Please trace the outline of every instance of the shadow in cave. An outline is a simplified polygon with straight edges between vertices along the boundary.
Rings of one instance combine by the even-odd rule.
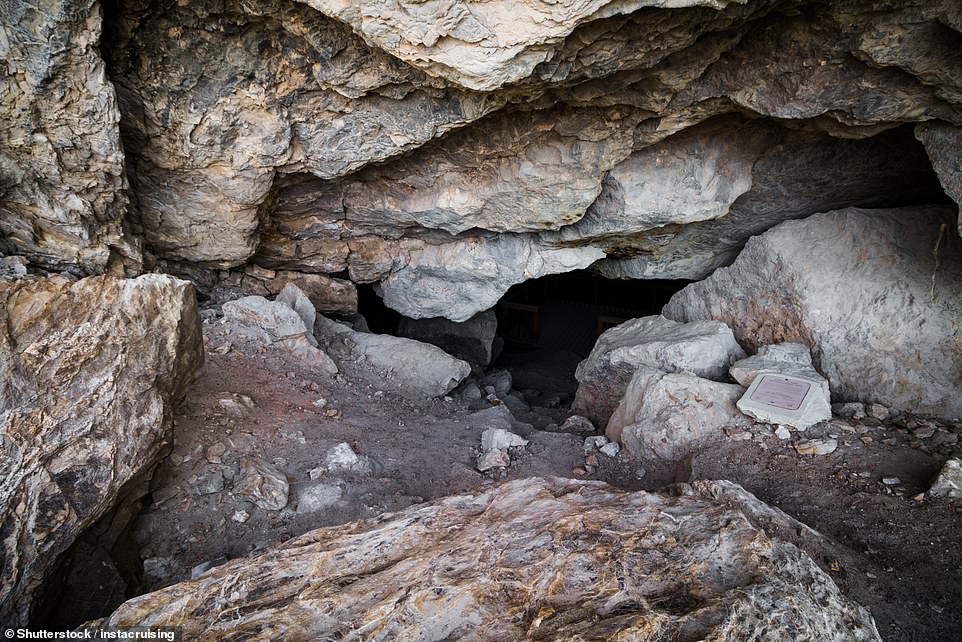
[[[515,389],[531,389],[543,392],[558,392],[573,395],[577,387],[574,375],[578,363],[590,354],[598,337],[605,331],[630,319],[657,314],[673,295],[691,282],[686,280],[609,280],[588,270],[546,276],[512,286],[495,308],[498,320],[498,336],[504,347],[492,366],[511,371]]]

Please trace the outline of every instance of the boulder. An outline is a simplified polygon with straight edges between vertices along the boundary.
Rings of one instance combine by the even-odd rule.
[[[418,396],[439,397],[447,394],[470,374],[471,368],[469,364],[448,354],[435,346],[406,338],[358,332],[340,323],[319,315],[316,326],[318,336],[325,345],[336,357],[366,364],[371,371],[360,373],[381,385],[386,375],[403,391]]]
[[[640,639],[809,639],[827,642],[872,642],[881,640],[869,612],[842,595],[832,580],[807,554],[780,536],[809,529],[728,481],[701,481],[675,487],[676,496],[620,491],[602,483],[553,478],[531,478],[508,482],[481,493],[444,498],[390,515],[312,531],[253,557],[231,560],[200,577],[130,600],[93,627],[178,626],[186,640],[256,636],[274,639],[333,639],[346,634],[402,640]]]
[[[588,358],[579,364],[575,376],[579,384],[573,407],[574,411],[588,418],[597,425],[605,425],[622,397],[634,372],[641,367],[651,368],[668,372],[686,372],[708,379],[719,379],[725,376],[732,363],[745,355],[730,330],[724,323],[702,322],[685,324],[670,320],[662,316],[650,316],[628,321],[606,331],[598,339]]]
[[[444,318],[418,319],[403,318],[398,327],[397,333],[401,336],[432,344],[452,355],[475,365],[485,367],[489,365],[493,357],[493,345],[497,330],[497,318],[493,311],[489,310],[477,314],[466,321],[459,323],[450,321]]]
[[[962,499],[962,462],[958,459],[949,459],[943,465],[938,475],[926,494],[930,497],[945,497],[953,499]]]
[[[619,405],[607,425],[606,436],[613,441],[619,441],[631,455],[639,459],[677,461],[724,438],[725,427],[747,427],[754,423],[737,410],[736,403],[743,392],[742,386],[715,382],[685,373],[666,373],[648,368],[640,368],[632,378]]]
[[[54,569],[60,556],[85,530],[119,503],[130,489],[146,478],[172,439],[173,410],[203,362],[201,327],[193,290],[190,283],[155,273],[128,280],[96,276],[73,282],[57,276],[0,283],[0,451],[0,575],[0,622],[7,626],[27,626],[37,593]]]
[[[337,366],[330,357],[317,347],[318,343],[313,333],[313,320],[316,315],[310,300],[292,284],[288,284],[276,301],[271,301],[259,296],[249,296],[224,303],[222,307],[225,321],[230,325],[231,330],[265,347],[286,352],[294,356],[310,369],[331,375],[337,373]]]
[[[777,344],[761,346],[754,355],[738,361],[731,366],[729,372],[733,379],[746,388],[750,385],[759,374],[782,374],[809,380],[823,391],[827,399],[830,393],[828,381],[814,368],[809,348],[803,344],[786,342]]]
[[[955,211],[938,205],[880,210],[846,209],[781,224],[749,242],[734,264],[676,294],[662,312],[676,321],[716,320],[729,324],[739,342],[751,351],[771,343],[796,342],[811,347],[815,366],[829,380],[832,396],[841,401],[877,402],[895,411],[925,414],[950,419],[962,416],[962,397],[958,393],[958,382],[962,376],[962,345],[949,339],[959,334],[962,315],[962,294],[956,286],[962,279],[962,241],[951,232]]]

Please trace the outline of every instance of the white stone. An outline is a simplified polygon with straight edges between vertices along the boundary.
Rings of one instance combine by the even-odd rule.
[[[587,453],[599,450],[604,446],[610,442],[605,436],[588,436],[584,442],[584,451]]]
[[[246,523],[249,519],[250,515],[247,511],[243,510],[239,510],[234,512],[231,518],[231,521],[240,524]]]
[[[816,382],[809,379],[782,374],[759,373],[743,396],[737,402],[738,409],[747,415],[761,422],[772,424],[784,424],[803,430],[816,424],[831,418],[831,406],[824,394],[824,389]]]
[[[615,442],[611,442],[606,444],[599,449],[600,452],[610,457],[616,457],[621,449],[620,445]]]
[[[316,341],[313,335],[313,330],[316,318],[316,310],[313,304],[306,294],[298,287],[293,283],[287,283],[275,299],[276,302],[285,304],[295,311],[302,320],[305,328],[308,332],[307,337],[309,341],[313,341],[316,346]]]
[[[446,353],[435,346],[406,338],[358,332],[345,325],[319,315],[316,322],[319,337],[329,350],[338,357],[365,363],[374,370],[366,375],[380,387],[386,374],[404,392],[419,396],[442,397],[453,389],[470,374],[471,368],[469,364]]]
[[[784,425],[779,425],[774,432],[776,437],[782,440],[789,440],[791,437],[791,433]]]
[[[926,494],[930,497],[945,497],[955,499],[962,499],[962,460],[956,459],[949,459],[944,464],[939,474]]]
[[[634,372],[641,367],[668,372],[683,372],[707,379],[720,379],[726,375],[731,364],[745,355],[730,330],[724,323],[714,322],[679,323],[657,315],[630,320],[606,331],[599,338],[587,359],[579,364],[575,376],[579,383],[573,409],[599,425],[606,424],[621,398]]]
[[[476,466],[478,471],[483,472],[495,468],[507,468],[510,464],[510,458],[507,452],[500,450],[490,450],[480,454],[477,460]]]
[[[233,489],[236,496],[253,501],[261,509],[279,511],[288,505],[289,484],[285,475],[275,467],[262,460],[251,457],[241,458],[240,479]]]
[[[338,485],[334,484],[325,484],[321,483],[308,486],[300,490],[297,495],[297,514],[314,513],[329,508],[337,503],[341,499],[342,491]]]
[[[733,364],[729,371],[733,379],[746,388],[750,386],[756,377],[762,374],[783,374],[805,379],[818,384],[827,400],[830,398],[829,382],[813,367],[810,351],[807,346],[797,343],[784,342],[760,347],[755,355],[740,360]]]
[[[819,456],[831,454],[837,449],[838,443],[836,439],[828,438],[803,440],[794,445],[795,450],[801,455],[812,455]]]
[[[506,451],[511,448],[525,446],[530,442],[520,436],[507,430],[500,428],[489,428],[482,433],[481,438],[481,443],[482,451],[499,450]]]

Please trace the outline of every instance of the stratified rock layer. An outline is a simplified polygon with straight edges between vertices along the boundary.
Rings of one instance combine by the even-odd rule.
[[[962,347],[957,340],[962,322],[962,296],[957,285],[962,281],[962,244],[952,232],[955,212],[950,208],[920,207],[885,210],[845,209],[782,224],[751,240],[734,264],[679,292],[664,309],[665,316],[682,321],[713,319],[727,323],[746,349],[787,341],[810,346],[816,367],[829,381],[834,400],[874,402],[902,412],[929,414],[950,419],[962,416],[962,400],[957,389],[962,376]]]
[[[257,637],[275,640],[311,640],[353,637],[375,640],[458,640],[809,639],[831,642],[880,640],[868,612],[842,596],[830,578],[803,552],[777,535],[806,529],[729,482],[698,482],[678,488],[681,497],[622,492],[597,482],[534,478],[510,482],[482,494],[450,497],[371,520],[313,531],[254,558],[233,560],[196,579],[127,601],[100,626],[178,626],[188,639]]]
[[[97,276],[74,282],[58,277],[0,283],[0,443],[5,454],[0,465],[0,569],[5,580],[0,587],[0,621],[9,626],[27,625],[34,597],[61,555],[84,529],[111,509],[122,497],[125,486],[152,468],[170,437],[173,404],[182,397],[203,359],[201,329],[192,287],[187,282],[160,275],[146,275],[129,281]]]

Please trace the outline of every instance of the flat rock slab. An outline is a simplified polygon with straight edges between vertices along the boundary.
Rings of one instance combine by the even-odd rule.
[[[762,422],[775,425],[784,424],[803,430],[816,424],[831,418],[831,405],[822,388],[817,381],[778,373],[763,373],[754,379],[746,392],[737,402],[738,409],[747,415]]]
[[[702,481],[676,488],[677,496],[621,491],[602,483],[553,478],[530,478],[506,483],[483,493],[449,497],[381,517],[313,531],[254,557],[232,560],[195,579],[130,600],[98,626],[178,626],[185,639],[259,638],[276,640],[357,639],[412,641],[469,640],[759,639],[840,642],[881,640],[869,613],[842,595],[831,579],[803,552],[775,534],[807,528],[731,483]]]
[[[163,275],[151,274],[128,280],[97,276],[73,282],[59,276],[0,283],[0,453],[0,605],[0,623],[20,627],[28,623],[36,594],[50,574],[58,558],[82,532],[121,501],[123,489],[153,468],[171,434],[173,407],[185,394],[194,374],[204,361],[201,328],[192,286],[187,282]]]

